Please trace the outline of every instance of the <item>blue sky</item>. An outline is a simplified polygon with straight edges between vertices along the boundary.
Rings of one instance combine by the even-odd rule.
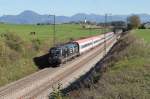
[[[63,15],[70,16],[77,13],[84,13],[91,14],[89,13],[100,14],[108,13],[115,14],[129,14],[145,13],[150,14],[150,0],[0,0],[0,16],[3,15],[9,14],[14,15],[18,14],[23,11],[26,10],[32,10],[38,13],[43,14],[51,14],[55,13],[57,15]]]

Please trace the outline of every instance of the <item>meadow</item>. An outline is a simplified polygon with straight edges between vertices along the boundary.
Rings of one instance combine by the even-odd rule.
[[[0,24],[0,33],[12,32],[15,33],[20,36],[23,40],[28,41],[29,41],[34,38],[38,38],[40,41],[44,41],[51,40],[50,43],[54,42],[53,41],[53,25],[22,25],[6,24]],[[102,31],[101,29],[95,29],[89,30],[91,29],[86,29],[82,28],[82,25],[68,24],[57,24],[56,27],[56,42],[65,42],[69,40],[70,38],[74,39],[78,39],[84,37],[95,35],[97,35],[103,32]],[[29,34],[32,32],[34,32],[37,34],[33,35]]]
[[[53,46],[53,25],[25,25],[7,24],[0,24],[0,86],[2,86],[9,83],[17,80],[28,75],[37,71],[40,70],[38,66],[36,66],[33,60],[33,58],[41,56],[48,53],[49,49]],[[100,29],[86,29],[82,28],[82,25],[68,24],[62,24],[60,25],[56,25],[56,43],[64,43],[70,41],[70,39],[78,39],[94,35],[98,35],[104,32]],[[35,35],[31,34],[31,32],[35,32]]]
[[[150,29],[136,29],[138,30],[134,30],[131,32],[135,33],[136,36],[143,39],[147,42],[150,42]]]

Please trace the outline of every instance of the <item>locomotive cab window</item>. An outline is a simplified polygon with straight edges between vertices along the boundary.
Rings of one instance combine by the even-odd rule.
[[[61,54],[61,49],[57,48],[52,48],[54,49],[51,49],[50,53],[53,55],[58,56],[62,55]]]

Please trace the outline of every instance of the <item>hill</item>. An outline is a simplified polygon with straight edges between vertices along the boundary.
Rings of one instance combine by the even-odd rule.
[[[53,17],[48,15],[42,15],[32,11],[28,10],[25,11],[17,15],[5,15],[1,17],[0,18],[0,22],[10,23],[19,24],[29,24],[44,23],[49,23],[47,22],[52,23],[53,21]],[[74,15],[69,17],[70,16],[56,16],[56,23],[66,23],[72,21],[76,21],[74,22],[80,21],[84,21],[85,18],[90,21],[97,22],[104,22],[104,17],[105,19],[104,15],[90,14],[79,13]],[[114,21],[119,20],[126,21],[126,18],[131,15],[112,15],[108,17],[109,20],[107,21]],[[138,14],[140,17],[143,23],[144,22],[149,21],[150,17],[150,15],[146,14]]]

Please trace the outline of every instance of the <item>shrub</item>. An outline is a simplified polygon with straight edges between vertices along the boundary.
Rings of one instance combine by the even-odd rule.
[[[6,44],[2,41],[0,39],[0,64],[4,65],[3,64],[5,65],[9,63],[7,62],[14,61],[15,61],[20,58],[19,52],[18,54],[17,52],[10,49],[7,45],[8,44]]]
[[[12,49],[18,52],[22,52],[24,50],[23,47],[24,42],[19,36],[14,33],[8,32],[9,33],[5,33],[4,39],[5,37],[5,43]]]
[[[3,66],[1,65],[8,62],[6,62],[8,59],[8,57],[7,57],[10,51],[10,49],[6,46],[4,42],[0,41],[0,65]]]
[[[53,92],[50,94],[49,99],[64,99],[63,96],[62,92],[59,90],[61,90],[61,86],[63,85],[60,84],[59,83],[57,88],[53,88]]]
[[[33,51],[34,50],[38,51],[40,49],[41,41],[38,39],[33,39],[32,41],[31,39]]]

